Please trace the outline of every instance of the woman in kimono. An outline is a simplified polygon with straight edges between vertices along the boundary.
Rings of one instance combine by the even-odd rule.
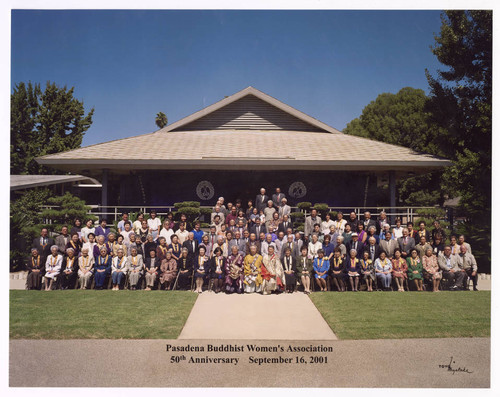
[[[178,236],[176,235],[172,235],[171,239],[172,243],[167,247],[171,250],[172,254],[172,257],[176,260],[178,260],[179,259],[181,255],[182,247],[178,240]]]
[[[107,275],[110,271],[112,262],[112,257],[109,251],[108,252],[108,247],[104,246],[105,247],[101,247],[99,256],[95,260],[94,268],[95,270],[94,276],[95,284],[95,289],[102,290]]]
[[[52,290],[53,285],[59,274],[62,266],[63,259],[62,255],[58,254],[59,249],[57,245],[51,245],[51,254],[47,257],[45,265],[45,291]]]
[[[262,288],[262,277],[261,272],[262,260],[262,256],[257,253],[257,246],[251,243],[249,254],[245,256],[244,261],[244,289],[245,293],[261,292]]]
[[[79,256],[81,250],[82,244],[79,238],[77,233],[73,233],[65,248],[68,249],[68,248],[72,248],[74,252],[74,256],[77,257]]]
[[[330,265],[332,280],[334,284],[339,292],[345,292],[345,284],[344,280],[346,276],[345,269],[344,259],[342,257],[342,252],[340,248],[336,247],[334,251],[334,256],[331,260]],[[326,289],[326,283],[325,285],[325,291]]]
[[[407,272],[409,281],[413,281],[418,291],[423,291],[423,278],[422,273],[423,269],[421,260],[418,256],[418,253],[416,249],[411,249],[410,255],[407,259],[408,270]]]
[[[128,266],[128,262],[127,258],[124,254],[125,252],[123,248],[118,248],[116,251],[116,256],[113,258],[111,266],[111,273],[113,286],[112,290],[119,290],[122,280],[126,277]]]
[[[299,277],[304,288],[304,294],[310,294],[311,292],[310,290],[311,278],[313,271],[313,265],[312,261],[308,256],[308,248],[305,246],[301,246],[301,254],[297,261],[297,276]]]
[[[360,261],[360,268],[361,274],[366,283],[368,292],[373,292],[373,281],[375,281],[374,266],[373,262],[370,258],[368,250],[363,252],[363,257]]]
[[[380,257],[376,259],[374,265],[375,273],[377,277],[380,281],[385,291],[391,290],[390,289],[392,279],[391,275],[392,269],[392,265],[390,261],[386,256],[385,250],[380,252]]]
[[[210,267],[210,274],[212,281],[213,279],[213,284],[215,288],[215,292],[218,293],[221,291],[225,278],[224,272],[226,259],[222,255],[222,249],[218,247],[214,250],[214,255],[211,260]]]
[[[442,274],[439,268],[437,260],[437,256],[433,254],[433,249],[428,248],[425,253],[422,259],[422,264],[424,271],[424,275],[427,279],[432,280],[433,286],[433,292],[439,292],[439,285],[442,278]]]
[[[88,288],[90,280],[93,274],[94,258],[93,256],[90,256],[88,247],[82,247],[82,255],[78,259],[78,275],[80,282],[80,289],[84,290]]]
[[[231,249],[231,253],[228,257],[226,261],[225,268],[225,289],[226,293],[233,293],[235,292],[241,294],[243,291],[243,280],[244,276],[243,271],[243,255],[238,252],[238,246],[233,245]]]
[[[398,247],[394,251],[394,256],[392,260],[392,276],[396,281],[398,287],[398,291],[404,292],[404,281],[407,277],[407,265],[405,260],[401,256],[401,251]]]
[[[139,282],[143,274],[144,264],[142,255],[137,254],[137,248],[133,247],[131,250],[131,254],[128,258],[128,273],[130,288],[135,291]]]
[[[64,256],[60,273],[59,280],[60,289],[64,290],[69,289],[74,287],[76,281],[78,269],[78,260],[75,256],[75,252],[73,248],[68,248],[66,251],[66,255]]]
[[[291,249],[288,247],[286,247],[282,263],[285,281],[286,292],[293,293],[295,290],[297,280],[296,279],[297,266],[296,265],[296,259],[291,254]]]
[[[146,284],[146,290],[149,291],[153,288],[158,274],[160,270],[161,263],[156,257],[156,252],[153,248],[150,252],[149,258],[146,258],[144,261],[145,276]],[[171,254],[170,257],[171,259]],[[175,266],[176,268],[176,263]]]
[[[31,290],[35,289],[39,290],[41,286],[41,282],[43,271],[45,266],[36,248],[31,248],[31,255],[27,261],[26,266],[28,270],[28,274],[26,284],[26,289]]]
[[[274,291],[281,292],[284,288],[284,283],[283,269],[280,260],[278,256],[275,252],[274,246],[270,245],[268,248],[268,255],[264,255],[262,262],[261,271],[262,281],[263,279],[262,287],[262,291],[263,295],[267,295]]]
[[[358,290],[359,279],[361,272],[360,262],[357,256],[357,252],[355,249],[351,249],[349,253],[349,257],[345,261],[345,268],[348,276],[352,291],[357,292]]]
[[[205,251],[204,247],[200,247],[198,252],[198,256],[195,258],[194,269],[194,274],[196,285],[195,291],[201,295],[204,282],[209,278],[210,274],[210,268],[209,257],[205,255]]]
[[[177,261],[173,258],[171,250],[168,250],[165,258],[161,262],[161,266],[159,267],[160,271],[160,278],[159,280],[162,287],[166,290],[170,290],[175,279],[177,275]],[[158,261],[154,263],[159,263],[159,259],[152,256],[150,260],[151,266],[153,266],[152,262],[153,260]],[[148,265],[146,263],[146,268]]]
[[[317,253],[318,256],[314,259],[313,266],[316,281],[321,291],[327,291],[327,287],[326,280],[330,266],[329,260],[325,258],[323,249],[319,249]]]

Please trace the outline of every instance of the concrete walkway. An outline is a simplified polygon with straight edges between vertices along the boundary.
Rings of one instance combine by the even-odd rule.
[[[430,339],[319,341],[285,341],[183,340],[10,340],[10,351],[9,386],[14,387],[349,387],[448,388],[490,388],[490,338],[460,338]],[[287,347],[306,348],[310,346],[332,348],[330,353],[289,352]],[[284,352],[251,352],[247,345],[256,345],[263,348],[284,348]],[[203,352],[177,352],[167,351],[167,345],[186,348],[204,348]],[[217,347],[228,347],[222,352],[208,352],[209,343]],[[240,346],[243,351],[233,352],[228,351],[229,346]],[[213,359],[234,360],[229,363],[213,363]],[[254,360],[278,360],[278,363],[260,363]],[[311,362],[310,356],[318,357],[315,363]],[[461,369],[463,371],[454,372],[449,369]],[[303,356],[305,363],[299,362]]]
[[[222,293],[205,292],[199,296],[178,339],[230,339],[303,340],[336,340],[337,338],[307,295],[300,293],[273,295],[264,296],[260,294],[227,295]]]

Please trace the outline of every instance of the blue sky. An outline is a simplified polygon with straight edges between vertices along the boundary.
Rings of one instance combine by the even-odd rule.
[[[360,115],[364,107],[381,93],[397,91],[407,86],[428,90],[425,67],[432,72],[441,67],[429,49],[440,28],[440,11],[186,11],[13,11],[12,16],[12,56],[11,85],[23,81],[41,82],[52,81],[61,86],[75,87],[75,96],[84,102],[87,109],[95,108],[94,122],[85,135],[83,146],[157,130],[154,120],[157,112],[164,111],[171,123],[250,85],[338,129]]]

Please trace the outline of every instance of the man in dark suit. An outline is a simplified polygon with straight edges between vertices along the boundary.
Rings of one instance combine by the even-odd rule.
[[[250,232],[255,234],[256,236],[260,236],[260,233],[264,233],[267,234],[266,226],[263,223],[262,225],[260,219],[258,216],[255,220],[255,225],[253,226],[252,227]]]
[[[356,233],[352,233],[351,237],[351,241],[348,242],[346,246],[346,252],[350,252],[351,249],[356,249],[357,253],[356,257],[360,259],[362,258],[365,247],[365,246],[362,242],[358,240],[358,234]]]
[[[374,226],[376,229],[377,225],[376,222],[372,219],[371,218],[371,213],[368,211],[367,210],[364,214],[364,221],[363,219],[364,230],[367,231],[370,226]]]
[[[403,228],[403,237],[398,238],[399,247],[401,251],[401,254],[402,258],[406,259],[410,253],[413,248],[415,248],[415,242],[414,238],[408,236],[409,232],[407,228]]]
[[[282,231],[285,235],[288,228],[292,228],[292,232],[293,231],[293,227],[292,222],[289,221],[289,219],[288,215],[284,215],[283,217],[283,221],[278,225],[278,232]],[[298,256],[297,254],[296,256]]]
[[[268,197],[265,193],[266,193],[266,190],[263,188],[260,189],[260,194],[257,195],[255,201],[255,205],[259,212],[264,210],[267,207]]]
[[[374,262],[379,256],[381,251],[379,247],[376,243],[376,239],[373,236],[369,238],[369,240],[368,244],[365,248],[365,251],[368,251],[369,255],[369,258]]]
[[[347,225],[348,223],[351,227],[352,232],[353,231],[357,231],[358,224],[359,222],[357,218],[355,211],[351,212],[348,220],[347,221]]]
[[[40,235],[40,237],[38,237],[33,240],[32,247],[37,249],[43,263],[45,264],[46,259],[51,253],[51,246],[55,244],[54,239],[48,236],[48,228],[42,228]]]
[[[191,232],[188,235],[188,239],[184,241],[183,245],[182,246],[183,248],[187,248],[188,252],[188,256],[193,257],[198,253],[199,244],[197,240],[194,238],[194,234],[195,233]]]
[[[281,200],[286,197],[285,196],[281,191],[279,187],[276,188],[276,192],[277,193],[273,194],[272,199],[274,207],[277,209],[280,207],[281,203]]]

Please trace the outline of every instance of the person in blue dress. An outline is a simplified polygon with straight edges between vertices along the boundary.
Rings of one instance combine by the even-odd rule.
[[[100,255],[96,259],[94,266],[95,272],[94,276],[95,282],[95,289],[102,290],[106,277],[109,272],[111,268],[112,256],[110,256],[107,249],[104,245],[100,250]]]
[[[324,236],[323,247],[325,259],[326,258],[330,263],[334,253],[335,246],[331,241],[331,236],[328,234]]]
[[[319,249],[317,252],[317,257],[314,259],[313,266],[316,281],[322,292],[327,290],[326,279],[328,275],[328,271],[330,267],[330,264],[327,258],[325,258],[323,249]]]

